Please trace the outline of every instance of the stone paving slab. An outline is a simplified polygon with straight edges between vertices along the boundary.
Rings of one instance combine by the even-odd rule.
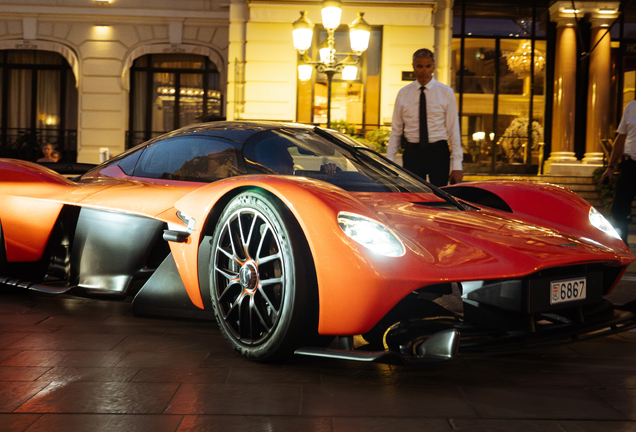
[[[104,301],[0,289],[0,432],[69,431],[186,432],[219,431],[290,431],[345,432],[476,431],[565,432],[636,431],[636,331],[566,346],[536,349],[508,355],[461,358],[449,364],[426,367],[391,366],[302,357],[282,364],[260,364],[247,361],[229,348],[214,323],[183,320],[135,318],[128,302]],[[636,296],[636,280],[621,283],[613,297],[628,300]]]

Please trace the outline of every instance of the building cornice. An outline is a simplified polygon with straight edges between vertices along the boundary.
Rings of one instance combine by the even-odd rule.
[[[39,16],[44,15],[69,16],[83,16],[125,18],[161,18],[186,19],[190,18],[214,20],[229,20],[229,11],[176,10],[168,9],[137,9],[94,7],[74,7],[52,6],[10,5],[0,5],[0,14],[18,14],[22,15],[27,14]]]
[[[569,21],[573,22],[578,19],[585,18],[589,20],[593,19],[596,25],[611,23],[618,17],[619,13],[620,2],[588,1],[557,1],[550,6],[549,11],[551,20],[560,23]]]
[[[342,1],[342,7],[379,7],[402,8],[424,7],[428,8],[435,7],[438,2],[436,1],[410,1],[406,0],[400,1],[381,0],[379,1]],[[294,1],[258,0],[247,0],[247,4],[255,4],[283,6],[287,6],[302,5],[310,7],[313,6],[318,7],[321,5],[321,1]]]

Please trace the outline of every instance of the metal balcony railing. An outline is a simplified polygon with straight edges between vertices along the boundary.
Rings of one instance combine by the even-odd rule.
[[[0,157],[5,158],[12,158],[31,161],[35,161],[42,156],[41,146],[46,143],[50,143],[61,155],[61,161],[68,162],[76,162],[77,158],[77,130],[73,129],[68,129],[64,130],[58,129],[3,128],[0,131]]]

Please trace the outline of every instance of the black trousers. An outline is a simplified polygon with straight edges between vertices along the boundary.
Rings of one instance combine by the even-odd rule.
[[[636,196],[636,161],[628,157],[618,164],[620,172],[616,183],[614,197],[611,209],[611,216],[612,222],[626,244],[629,231],[629,224],[631,220],[631,213],[632,203]]]
[[[436,186],[445,186],[448,184],[450,168],[450,152],[447,140],[442,140],[421,146],[419,143],[410,143],[406,142],[403,154],[403,167],[424,180],[428,174],[430,182]]]

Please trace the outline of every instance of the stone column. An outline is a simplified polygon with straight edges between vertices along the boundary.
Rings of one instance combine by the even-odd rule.
[[[589,75],[587,109],[586,148],[586,152],[582,162],[588,164],[603,165],[603,155],[601,140],[609,138],[609,132],[610,121],[609,117],[610,107],[610,63],[611,37],[607,32],[610,18],[591,18],[591,47],[594,47],[589,56]]]
[[[228,75],[226,120],[239,120],[244,110],[245,101],[244,97],[245,87],[246,34],[246,25],[248,20],[249,14],[248,6],[246,0],[231,0],[230,7],[229,43],[228,56]]]
[[[452,39],[453,31],[452,27],[453,21],[453,6],[454,0],[437,0],[434,15],[435,36],[434,47],[436,66],[435,75],[436,79],[445,84],[452,85],[451,74],[451,66],[450,62],[452,49]]]
[[[557,17],[557,31],[555,68],[554,77],[553,110],[551,152],[550,156],[546,163],[545,173],[551,173],[550,167],[556,163],[571,163],[577,161],[574,151],[574,136],[576,101],[576,84],[577,50],[576,32],[573,19],[569,17]]]

